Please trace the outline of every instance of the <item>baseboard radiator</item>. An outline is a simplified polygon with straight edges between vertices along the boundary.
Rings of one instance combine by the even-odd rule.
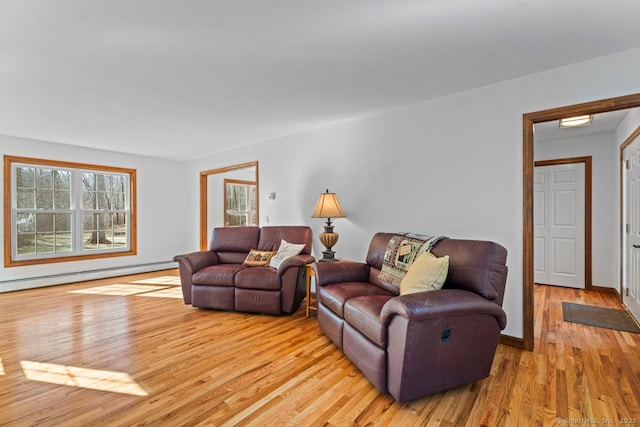
[[[102,279],[112,277],[156,271],[177,268],[177,264],[172,261],[158,262],[134,265],[91,270],[33,277],[8,280],[0,280],[0,293],[21,290],[57,285],[73,283],[82,281]]]

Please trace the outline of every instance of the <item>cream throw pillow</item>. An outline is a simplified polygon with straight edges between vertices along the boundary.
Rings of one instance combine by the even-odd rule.
[[[301,253],[305,246],[305,244],[296,244],[290,243],[283,239],[282,238],[279,248],[274,256],[270,259],[269,266],[278,269],[281,263],[286,259],[290,257],[295,256]]]
[[[447,277],[449,264],[449,256],[445,255],[444,257],[438,258],[430,252],[425,252],[417,257],[400,283],[400,294],[402,295],[414,293],[441,289]]]

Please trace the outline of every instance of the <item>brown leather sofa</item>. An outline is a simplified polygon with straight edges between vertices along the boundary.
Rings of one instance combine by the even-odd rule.
[[[184,302],[195,307],[279,315],[285,313],[291,314],[297,310],[305,296],[305,265],[314,261],[314,257],[310,256],[312,245],[312,230],[305,226],[271,226],[267,227],[240,227],[214,228],[210,242],[210,250],[174,256],[174,261],[178,261]],[[277,251],[282,239],[290,243],[305,245],[300,254],[284,260],[278,269],[268,266],[248,266],[242,265],[251,249]]]
[[[394,233],[377,233],[372,237],[365,263],[346,261],[327,263],[314,262],[317,284],[318,312],[317,317],[321,330],[361,371],[380,392],[391,394],[400,403],[485,378],[489,374],[502,329],[506,327],[506,313],[501,309],[507,273],[506,261],[507,250],[499,244],[487,241],[447,239],[438,241],[431,252],[438,257],[449,255],[449,268],[447,278],[441,290],[414,293],[400,296],[398,288],[378,278],[387,246]]]

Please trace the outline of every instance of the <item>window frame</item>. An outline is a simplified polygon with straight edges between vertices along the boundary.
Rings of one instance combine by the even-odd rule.
[[[241,180],[224,178],[223,183],[224,188],[223,191],[223,209],[224,227],[255,226],[257,226],[258,220],[256,203],[257,197],[257,183],[254,181]],[[241,210],[230,212],[228,204],[229,194],[229,190],[231,186],[244,187],[247,193],[246,202],[247,205],[245,210]],[[230,225],[229,215],[245,215],[247,224],[242,225]],[[252,208],[251,204],[254,204],[253,209]]]
[[[5,155],[4,160],[4,267],[10,267],[105,258],[137,255],[137,251],[136,176],[136,169],[126,168],[34,158]],[[15,190],[13,180],[13,164],[21,164],[44,168],[61,169],[72,169],[81,174],[87,172],[91,173],[122,174],[128,175],[129,207],[129,221],[128,228],[129,238],[128,247],[122,248],[113,248],[90,250],[90,252],[68,254],[63,252],[48,254],[27,259],[13,259],[14,220],[15,199],[14,194]],[[80,206],[71,206],[72,216],[81,221],[83,212],[87,211],[82,205],[82,200],[80,197]],[[77,239],[77,234],[72,224],[72,239]],[[43,211],[55,213],[55,209]],[[82,192],[82,188],[73,190]],[[104,213],[114,212],[114,210],[109,210]],[[79,247],[77,251],[84,251]]]

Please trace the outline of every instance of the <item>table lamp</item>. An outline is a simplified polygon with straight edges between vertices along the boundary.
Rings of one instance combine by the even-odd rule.
[[[319,197],[314,211],[312,217],[315,218],[326,218],[327,222],[324,226],[324,232],[319,235],[320,242],[325,246],[325,251],[323,251],[323,258],[318,261],[322,262],[333,262],[338,260],[334,257],[335,253],[332,248],[337,242],[339,238],[339,235],[333,231],[333,226],[331,222],[331,218],[342,218],[347,216],[341,207],[335,193],[330,193],[328,188],[325,193],[321,193]]]

